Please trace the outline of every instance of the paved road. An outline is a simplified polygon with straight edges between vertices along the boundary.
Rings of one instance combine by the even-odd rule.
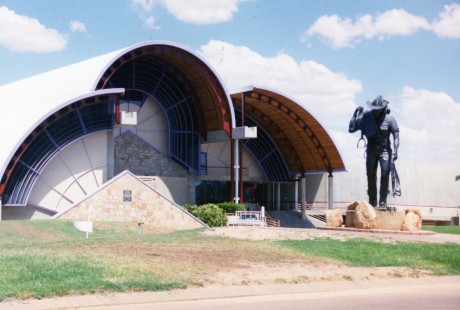
[[[179,309],[226,309],[237,310],[278,309],[366,309],[460,309],[460,276],[440,277],[381,280],[369,281],[350,281],[327,283],[328,282],[290,285],[274,285],[238,287],[203,288],[160,292],[128,293],[104,295],[70,296],[60,298],[0,303],[0,309],[10,310],[35,309],[125,309],[141,310],[152,309],[159,310],[166,309],[170,310]]]

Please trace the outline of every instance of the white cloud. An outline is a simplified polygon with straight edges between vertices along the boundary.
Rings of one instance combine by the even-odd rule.
[[[376,37],[381,40],[389,36],[406,36],[414,33],[421,29],[430,29],[430,25],[424,18],[415,16],[408,13],[402,9],[394,9],[385,12],[374,17],[370,15],[365,15],[360,17],[354,22],[348,18],[343,19],[336,15],[329,16],[325,15],[319,18],[305,33],[302,37],[302,40],[308,42],[311,37],[318,35],[334,48],[353,47],[363,39],[370,39]]]
[[[192,1],[176,0],[152,0],[148,1],[144,0],[131,0],[132,6],[139,16],[144,22],[144,26],[151,28],[160,28],[156,24],[156,19],[152,13],[155,7],[163,7],[173,16],[177,19],[187,23],[200,25],[213,24],[231,21],[234,15],[238,10],[238,5],[243,0],[221,0],[217,1],[213,0],[196,0]]]
[[[452,38],[460,38],[460,4],[454,3],[450,5],[446,5],[443,12],[439,14],[439,18],[433,22],[433,30],[437,35],[441,37]]]
[[[363,89],[360,81],[350,79],[344,74],[331,71],[325,66],[310,60],[297,61],[287,54],[280,54],[266,58],[244,46],[237,46],[221,41],[210,41],[197,52],[204,57],[220,75],[229,90],[252,84],[270,88],[281,92],[301,103],[320,120],[330,128],[334,129],[341,128],[347,128],[348,116],[355,110],[354,98],[355,94]]]
[[[199,49],[198,53],[209,62],[218,73],[229,90],[235,89],[252,84],[257,86],[270,88],[285,94],[302,104],[325,126],[338,146],[346,163],[350,165],[363,163],[364,149],[355,148],[360,135],[348,133],[348,123],[356,107],[355,94],[362,90],[361,82],[351,79],[342,73],[332,71],[323,65],[310,60],[297,61],[287,54],[280,54],[268,57],[259,54],[244,46],[237,46],[221,41],[210,41]],[[405,87],[398,96],[390,99],[390,108],[400,127],[401,144],[398,161],[402,164],[460,164],[460,104],[444,93]]]
[[[193,24],[212,24],[231,21],[232,20],[233,14],[238,11],[238,5],[241,0],[196,0],[192,1],[176,0],[162,0],[163,4],[170,13],[178,19],[185,22]]]
[[[455,101],[448,95],[442,92],[436,92],[408,87],[404,87],[400,94],[390,99],[390,105],[391,113],[395,118],[400,129],[400,142],[398,166],[429,165],[460,165],[460,103]],[[360,136],[359,132],[352,134],[343,131],[335,130],[331,132],[346,163],[351,166],[363,164],[364,150],[355,147]]]
[[[420,89],[414,89],[410,87],[405,87],[398,99],[398,103],[393,105],[392,108],[397,115],[401,130],[401,158],[405,158],[409,162],[414,162],[428,164],[438,163],[436,164],[460,163],[460,103],[455,101],[447,94],[440,92],[436,92]]]
[[[39,53],[59,51],[65,48],[67,43],[67,38],[56,30],[47,28],[36,19],[21,15],[16,14],[15,12],[3,6],[4,7],[0,7],[0,45],[1,45],[13,51],[22,52],[35,52]]]
[[[86,32],[86,27],[82,22],[78,21],[72,20],[69,25],[70,28],[72,32]]]
[[[389,10],[375,16],[369,15],[364,15],[357,18],[355,22],[348,18],[342,18],[336,15],[323,15],[302,35],[301,40],[311,45],[310,40],[313,36],[318,36],[327,44],[336,49],[347,47],[353,47],[364,39],[371,39],[376,38],[382,40],[391,36],[407,36],[415,33],[421,30],[431,31],[441,37],[450,38],[460,38],[460,4],[453,3],[444,7],[444,11],[440,13],[438,18],[431,23],[422,17],[413,15],[402,9],[397,9]]]
[[[137,13],[139,19],[140,18],[143,22],[143,27],[147,28],[148,29],[158,29],[162,28],[157,24],[157,19],[152,13],[152,12],[155,7],[159,2],[160,1],[152,0],[131,0],[131,6],[133,10]]]

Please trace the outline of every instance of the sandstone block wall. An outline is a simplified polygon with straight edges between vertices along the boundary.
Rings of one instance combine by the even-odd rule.
[[[202,228],[206,226],[186,211],[177,205],[149,187],[129,172],[125,171],[120,175],[108,182],[107,185],[81,203],[59,216],[60,219],[77,220],[108,221],[137,223],[142,222],[146,226],[179,230]]]

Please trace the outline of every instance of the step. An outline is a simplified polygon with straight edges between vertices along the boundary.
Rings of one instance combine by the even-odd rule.
[[[280,226],[282,227],[297,228],[315,228],[314,224],[307,218],[306,220],[302,220],[300,216],[300,213],[296,211],[271,211],[269,212],[271,216],[280,220]]]

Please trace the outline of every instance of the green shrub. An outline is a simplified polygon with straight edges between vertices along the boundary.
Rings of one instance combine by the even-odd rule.
[[[217,206],[222,209],[225,213],[234,213],[237,211],[245,211],[245,205],[232,202],[221,202],[223,203],[218,203]]]
[[[227,222],[227,218],[224,211],[215,204],[206,204],[197,207],[193,212],[193,214],[209,226],[212,227],[226,226]]]
[[[186,205],[182,206],[189,212],[193,214],[194,214],[194,210],[196,210],[197,206],[197,205],[184,204]]]

